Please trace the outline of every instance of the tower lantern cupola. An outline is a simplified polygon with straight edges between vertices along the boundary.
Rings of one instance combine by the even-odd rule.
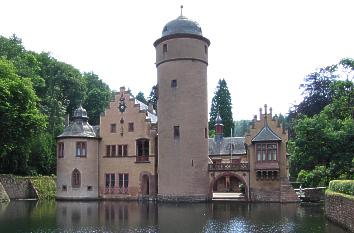
[[[218,112],[215,123],[215,138],[217,139],[221,139],[223,136],[223,129],[224,125],[222,123],[222,119],[219,113],[220,112]]]
[[[87,122],[88,120],[87,111],[83,108],[81,104],[80,105],[77,109],[75,109],[73,117],[74,121],[80,121]]]

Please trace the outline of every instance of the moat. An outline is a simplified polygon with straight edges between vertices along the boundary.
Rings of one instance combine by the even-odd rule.
[[[7,233],[16,232],[92,232],[151,232],[173,232],[184,233],[203,232],[207,233],[216,232],[281,232],[312,233],[333,232],[340,233],[346,232],[324,218],[324,204],[291,204],[269,203],[246,203],[224,202],[202,203],[191,204],[183,203],[120,202],[103,201],[99,202],[59,202],[15,201],[5,204],[0,204],[0,230]]]

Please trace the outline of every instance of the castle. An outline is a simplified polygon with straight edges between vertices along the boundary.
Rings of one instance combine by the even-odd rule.
[[[94,127],[89,124],[86,110],[81,106],[74,111],[73,120],[57,138],[57,199],[155,199],[169,201],[204,201],[211,200],[214,194],[222,192],[239,193],[242,200],[249,201],[264,201],[287,202],[298,201],[297,197],[288,180],[288,167],[286,153],[287,133],[276,117],[272,116],[272,109],[264,108],[264,112],[260,109],[259,119],[255,116],[246,137],[223,137],[223,127],[222,120],[219,115],[216,122],[216,136],[208,139],[207,73],[209,40],[203,36],[199,24],[181,15],[164,26],[161,37],[155,41],[158,94],[157,114],[152,108],[135,99],[129,91],[122,87],[100,118],[100,125]]]

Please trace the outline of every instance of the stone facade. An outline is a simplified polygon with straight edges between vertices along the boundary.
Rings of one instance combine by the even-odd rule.
[[[352,199],[347,198],[341,195],[331,194],[326,194],[325,197],[325,214],[327,218],[336,223],[347,229],[351,232],[354,232],[354,200]]]

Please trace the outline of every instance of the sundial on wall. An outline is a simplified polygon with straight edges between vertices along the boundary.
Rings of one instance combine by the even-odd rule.
[[[125,99],[123,95],[123,92],[122,95],[121,95],[118,108],[121,113],[123,113],[127,107],[125,103]]]

